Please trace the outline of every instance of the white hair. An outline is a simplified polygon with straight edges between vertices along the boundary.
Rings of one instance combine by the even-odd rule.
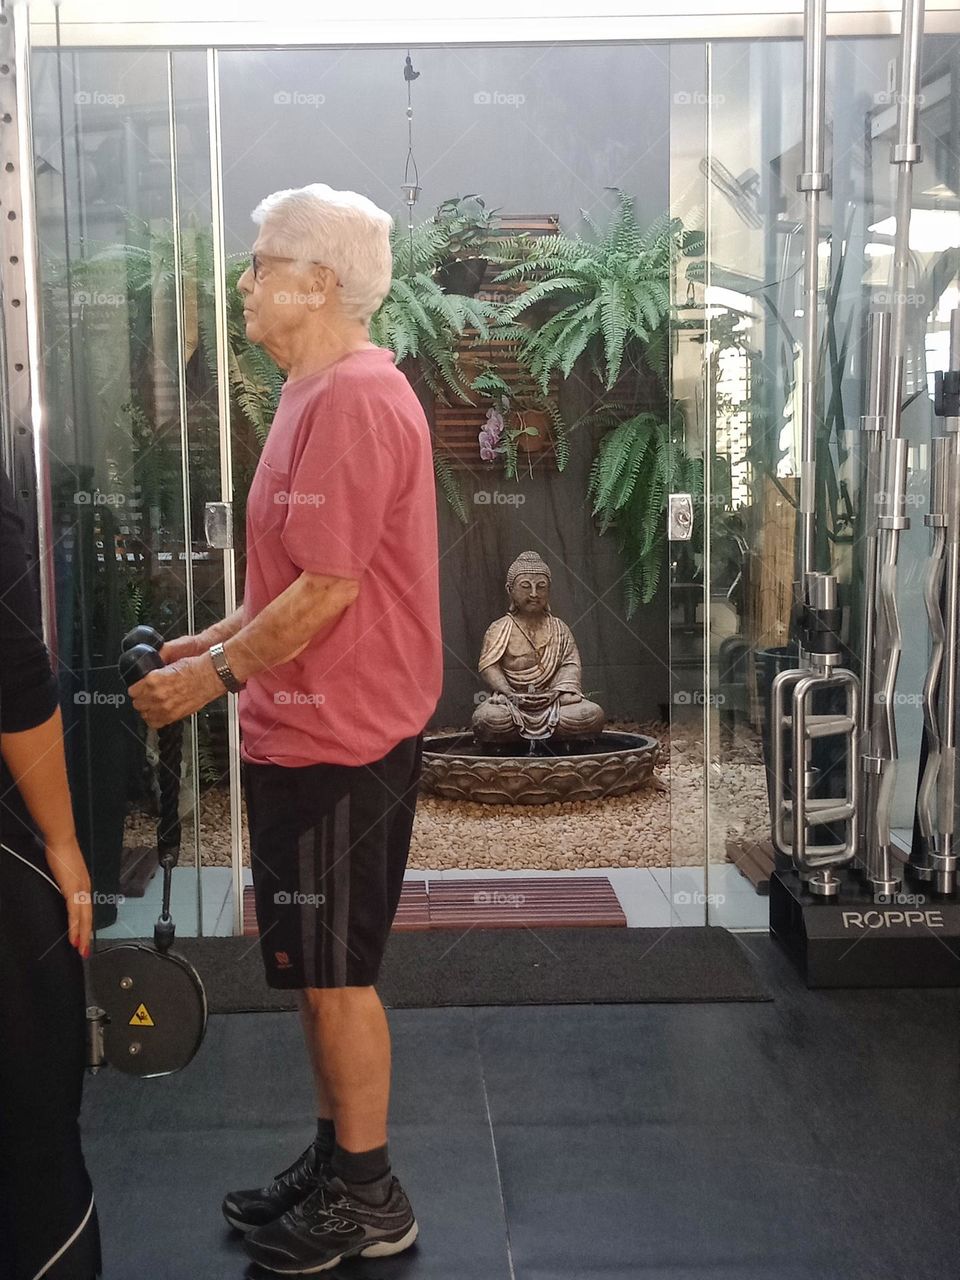
[[[332,268],[342,288],[341,304],[348,317],[367,323],[380,306],[390,288],[392,273],[390,234],[395,220],[366,197],[353,191],[338,191],[320,182],[303,187],[280,190],[264,198],[252,212],[252,220],[264,230],[270,248],[264,250],[307,264],[313,262]]]

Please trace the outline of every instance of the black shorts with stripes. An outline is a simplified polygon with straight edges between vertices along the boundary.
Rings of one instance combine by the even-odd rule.
[[[421,766],[423,734],[400,741],[383,759],[358,767],[328,764],[293,767],[243,762],[243,778],[250,835],[252,869],[261,949],[268,986],[280,989],[319,988],[374,985],[399,900],[410,844]]]

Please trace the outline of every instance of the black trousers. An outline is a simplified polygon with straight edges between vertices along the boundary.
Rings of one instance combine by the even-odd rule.
[[[67,938],[66,904],[49,871],[39,842],[11,831],[11,823],[4,821],[0,855],[0,1279],[9,1280],[92,1280],[101,1270],[99,1228],[91,1183],[81,1151],[79,1121],[85,1065],[85,999],[82,960]]]

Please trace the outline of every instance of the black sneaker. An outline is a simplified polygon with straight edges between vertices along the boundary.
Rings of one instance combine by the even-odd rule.
[[[274,1222],[249,1233],[242,1242],[245,1252],[263,1268],[284,1275],[314,1274],[334,1268],[344,1259],[354,1257],[385,1257],[401,1252],[413,1244],[418,1234],[418,1226],[408,1199],[396,1177],[390,1178],[390,1192],[383,1206],[369,1205],[353,1195],[339,1178],[330,1175],[316,1190]]]
[[[274,1221],[311,1193],[329,1172],[329,1162],[321,1157],[315,1140],[296,1160],[267,1186],[257,1189],[236,1191],[226,1194],[221,1208],[228,1223],[239,1231],[247,1232]]]

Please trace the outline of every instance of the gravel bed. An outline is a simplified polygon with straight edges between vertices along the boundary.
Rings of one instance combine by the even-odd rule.
[[[607,867],[660,867],[702,864],[704,837],[704,772],[702,739],[661,722],[609,721],[607,729],[650,734],[661,742],[661,758],[649,782],[638,792],[605,800],[551,804],[537,807],[466,804],[421,795],[418,804],[408,865],[410,869],[568,870]],[[710,810],[709,839],[712,861],[723,861],[727,842],[769,836],[769,823],[762,756],[756,735],[740,726],[734,743],[725,743],[706,771]],[[200,805],[203,866],[230,866],[229,797],[225,789],[212,788],[202,793]],[[127,817],[124,845],[150,844],[155,840],[155,820],[138,812]],[[191,817],[184,816],[183,862],[190,861],[193,837]],[[245,865],[250,865],[245,813],[242,833]],[[452,725],[434,730],[437,734],[463,731]]]

